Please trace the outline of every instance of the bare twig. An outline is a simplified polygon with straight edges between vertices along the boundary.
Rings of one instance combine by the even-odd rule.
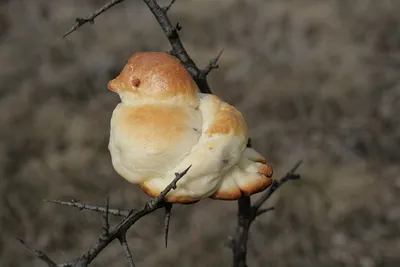
[[[22,244],[30,251],[39,259],[46,263],[49,267],[56,267],[59,266],[46,255],[41,251],[31,247],[21,239],[18,239],[21,243]]]
[[[74,200],[70,201],[50,200],[43,200],[46,202],[63,205],[79,208],[77,209],[82,210],[87,210],[97,212],[105,213],[106,211],[106,207],[102,207],[90,205],[78,202]],[[116,209],[109,209],[107,213],[117,216],[127,217],[131,211],[130,210]],[[135,212],[135,211],[136,210],[132,211]]]
[[[268,207],[270,208],[261,209],[257,210],[255,216],[257,217],[271,211],[273,211],[276,209],[273,207]]]
[[[51,260],[43,253],[37,250],[33,249],[29,247],[21,240],[22,245],[23,244],[39,258],[46,262],[49,267],[61,267],[80,266],[84,267],[89,265],[98,254],[104,249],[114,240],[123,238],[129,228],[140,219],[146,215],[162,207],[164,207],[165,203],[164,201],[165,197],[171,190],[176,188],[179,180],[187,173],[191,166],[190,166],[181,173],[176,173],[173,181],[156,197],[147,202],[142,209],[138,210],[132,210],[126,218],[121,222],[117,225],[113,227],[109,227],[108,231],[108,235],[105,237],[101,235],[96,244],[95,244],[85,253],[76,259],[62,265],[57,265]],[[107,206],[104,211],[107,213]],[[124,251],[126,248],[124,246]]]
[[[253,205],[253,208],[257,210],[262,206],[265,201],[269,199],[274,192],[281,186],[288,181],[300,179],[300,175],[296,174],[295,173],[299,166],[301,165],[302,161],[298,161],[295,165],[289,172],[278,181],[274,181],[274,182],[261,196]]]
[[[235,235],[231,241],[231,247],[233,255],[233,267],[247,267],[246,261],[247,251],[247,243],[249,231],[250,226],[252,221],[251,216],[252,218],[251,209],[251,201],[249,196],[243,196],[238,201],[238,217],[236,231]]]
[[[127,233],[123,234],[118,238],[123,249],[127,260],[129,265],[129,267],[135,267],[135,265],[133,261],[133,258],[128,245],[126,238],[126,234]]]
[[[223,48],[216,57],[210,61],[206,68],[201,71],[201,75],[205,77],[214,69],[216,69],[220,66],[217,63],[222,54],[224,50]]]
[[[170,4],[167,6],[163,8],[165,12],[168,12],[172,5],[174,4],[176,0],[171,0]]]
[[[87,17],[81,18],[76,18],[76,22],[74,26],[69,29],[61,38],[64,38],[85,24],[89,22],[89,23],[93,24],[95,18],[109,9],[114,6],[126,0],[111,0],[104,5],[93,13],[93,14]]]

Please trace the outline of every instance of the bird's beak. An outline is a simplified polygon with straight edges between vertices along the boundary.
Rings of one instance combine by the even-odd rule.
[[[117,78],[109,81],[107,85],[107,88],[111,91],[118,93],[121,91],[121,84],[118,80],[118,76]]]

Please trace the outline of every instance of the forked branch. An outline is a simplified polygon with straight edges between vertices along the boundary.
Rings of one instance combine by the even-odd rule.
[[[252,205],[251,202],[251,198],[247,196],[243,197],[238,200],[238,216],[236,232],[234,236],[229,239],[229,246],[232,250],[232,257],[233,255],[232,266],[235,267],[247,267],[246,261],[247,251],[247,244],[249,232],[252,222],[254,222],[258,216],[274,209],[275,208],[271,207],[265,209],[261,209],[262,205],[269,199],[276,190],[288,181],[300,179],[300,175],[295,173],[302,161],[299,161],[289,172],[280,179],[278,181],[274,180],[271,186],[266,189],[262,194],[260,198]]]
[[[156,197],[147,202],[141,210],[132,210],[124,220],[114,227],[110,227],[108,220],[108,199],[105,209],[103,230],[96,244],[95,244],[85,253],[76,259],[67,263],[57,264],[41,251],[34,249],[27,245],[24,241],[20,240],[20,242],[32,252],[35,256],[43,261],[50,267],[70,267],[74,266],[85,267],[89,265],[93,260],[100,253],[115,239],[119,239],[124,251],[130,266],[134,266],[132,258],[126,239],[126,233],[131,226],[144,216],[164,206],[165,204],[164,200],[166,195],[172,190],[176,188],[176,183],[187,173],[191,166],[190,166],[181,173],[175,173],[176,176],[172,182]],[[101,211],[104,209],[99,207],[96,211]]]

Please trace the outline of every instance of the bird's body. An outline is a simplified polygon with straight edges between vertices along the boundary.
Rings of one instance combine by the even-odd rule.
[[[159,52],[134,53],[118,77],[108,84],[109,89],[118,93],[122,100],[112,114],[109,148],[115,170],[129,182],[140,185],[144,192],[153,197],[158,195],[175,177],[175,173],[179,173],[192,166],[183,178],[178,181],[176,189],[169,192],[166,197],[167,202],[191,203],[207,197],[230,200],[261,191],[271,184],[272,169],[261,155],[253,149],[247,147],[247,126],[240,112],[214,95],[200,94],[193,80],[178,60],[167,54]]]

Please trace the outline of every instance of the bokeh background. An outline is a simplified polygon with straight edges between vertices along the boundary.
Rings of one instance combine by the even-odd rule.
[[[300,158],[305,162],[299,171],[304,179],[284,185],[265,206],[275,206],[277,211],[262,216],[252,227],[249,242],[248,266],[333,266],[388,267],[400,265],[400,0],[179,0],[170,11],[171,20],[183,27],[180,34],[185,46],[200,68],[224,48],[219,67],[208,77],[213,92],[238,108],[247,119],[254,147],[264,154],[274,166],[276,179],[280,177]],[[58,38],[73,24],[76,17],[89,15],[107,0],[0,0],[0,267],[35,267],[44,266],[14,239],[21,238],[45,252],[59,263],[70,260],[88,249],[97,239],[101,231],[101,215],[45,203],[41,199],[76,199],[85,203],[104,205],[106,196],[110,196],[112,207],[130,208],[139,207],[148,199],[137,187],[126,182],[116,174],[111,165],[107,147],[111,112],[119,101],[117,96],[106,89],[107,82],[118,74],[131,54],[136,51],[169,51],[169,45],[156,21],[142,1],[128,0],[97,18],[94,25],[86,25],[62,41]],[[236,221],[236,202],[205,200],[195,205],[174,207],[168,249],[163,246],[163,211],[159,210],[139,221],[129,232],[129,242],[137,266],[230,266],[230,250],[224,245],[227,237],[234,232]],[[93,266],[126,266],[123,251],[115,241],[94,261]]]

